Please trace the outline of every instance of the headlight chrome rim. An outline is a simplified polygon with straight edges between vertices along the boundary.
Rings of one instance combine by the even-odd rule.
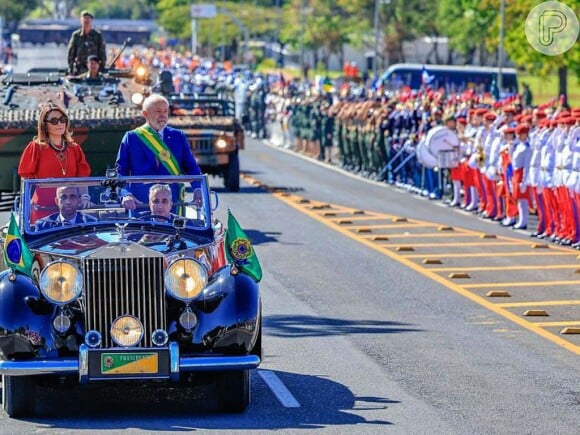
[[[168,334],[165,330],[161,329],[156,329],[152,334],[151,339],[153,344],[160,347],[165,346],[168,342],[169,338]]]
[[[42,295],[50,302],[61,306],[66,305],[77,300],[80,296],[82,292],[82,274],[80,270],[76,265],[64,260],[57,260],[46,265],[39,275],[39,285]]]
[[[70,318],[61,311],[53,320],[52,324],[54,329],[60,334],[64,334],[65,333],[69,330],[71,325],[71,321]]]
[[[101,346],[102,342],[102,336],[99,332],[95,330],[91,330],[86,333],[84,338],[87,345],[88,346],[92,348],[96,348]]]
[[[198,324],[198,320],[197,316],[188,305],[184,310],[179,317],[179,323],[187,332],[191,332]]]
[[[166,291],[173,297],[181,301],[190,302],[197,298],[202,293],[206,286],[208,281],[208,275],[206,267],[195,259],[188,257],[181,257],[171,262],[167,268],[164,279]]]

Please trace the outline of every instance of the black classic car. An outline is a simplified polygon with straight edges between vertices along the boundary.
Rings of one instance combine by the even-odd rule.
[[[26,180],[11,225],[3,230],[4,258],[9,268],[0,273],[0,373],[3,379],[3,408],[10,417],[34,415],[35,409],[35,387],[72,382],[76,384],[140,383],[178,387],[192,384],[196,377],[208,378],[216,384],[218,404],[225,411],[242,412],[250,401],[250,370],[259,366],[261,359],[261,302],[256,277],[245,273],[237,259],[247,260],[251,244],[239,238],[230,244],[241,250],[231,258],[229,233],[213,213],[219,204],[217,194],[209,191],[206,176],[152,177],[120,177],[109,173],[109,177],[93,178]],[[120,199],[129,191],[142,201],[143,209],[125,210]],[[154,202],[158,191],[170,192],[168,200]]]

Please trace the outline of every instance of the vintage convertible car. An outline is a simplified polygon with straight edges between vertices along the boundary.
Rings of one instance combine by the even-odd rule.
[[[198,379],[215,381],[219,406],[227,411],[242,412],[250,401],[250,371],[261,363],[261,302],[257,282],[227,260],[226,229],[213,214],[218,204],[218,194],[209,191],[206,176],[152,177],[120,177],[110,174],[100,178],[25,180],[17,207],[18,235],[4,229],[2,242],[9,260],[25,262],[26,245],[32,255],[30,273],[15,266],[0,273],[0,372],[3,378],[3,407],[10,417],[32,415],[35,410],[35,387],[73,382],[80,384],[139,382],[157,385],[190,386]],[[174,194],[173,210],[169,217],[151,215],[145,199],[143,210],[126,211],[119,201],[126,190],[147,195],[152,184],[168,184]],[[40,198],[61,195],[66,187],[90,197],[90,206],[79,211],[73,222],[60,222],[58,206],[40,206]]]

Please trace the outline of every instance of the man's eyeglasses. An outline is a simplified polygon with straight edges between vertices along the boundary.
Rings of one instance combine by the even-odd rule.
[[[64,115],[61,115],[63,116],[56,118],[58,117],[48,119],[47,117],[45,120],[46,122],[56,126],[59,122],[62,123],[66,124],[68,121],[68,117]]]

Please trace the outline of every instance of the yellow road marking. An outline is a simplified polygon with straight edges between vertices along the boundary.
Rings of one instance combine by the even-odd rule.
[[[533,324],[543,327],[552,327],[571,326],[575,326],[580,325],[580,321],[556,321],[554,322],[536,322]]]
[[[459,233],[421,233],[419,234],[388,234],[387,236],[390,238],[443,238],[464,237],[470,237],[465,234]],[[357,228],[351,226],[350,229]],[[438,244],[433,246],[440,246]],[[373,235],[369,237],[374,237]]]
[[[363,238],[352,232],[310,210],[304,208],[278,193],[272,194],[283,202],[299,211],[328,226],[348,237],[363,244],[371,249],[375,250],[404,265],[418,273],[425,276],[476,303],[534,333],[566,349],[575,354],[580,355],[580,346],[574,344],[534,324],[507,310],[502,308],[482,297],[474,293],[468,291],[463,287],[447,280],[439,275],[404,257],[390,250],[386,250],[383,245],[379,245],[370,240]],[[571,283],[579,283],[580,281],[574,281]],[[519,245],[523,244],[518,239]]]
[[[386,219],[384,217],[380,216],[375,216],[367,214],[363,215],[365,216],[354,216],[356,215],[349,216],[345,216],[337,220],[343,219],[347,219],[353,222],[361,222]],[[334,219],[332,220],[336,220],[338,219]]]
[[[517,244],[508,241],[506,242],[480,242],[466,242],[444,243],[406,243],[407,246],[418,247],[456,247],[460,246],[465,247],[474,246],[478,247],[489,246],[512,246]],[[380,244],[384,247],[387,247],[391,244]],[[464,254],[464,256],[468,254]]]
[[[540,287],[553,286],[576,285],[580,285],[580,280],[574,280],[572,281],[544,281],[522,282],[511,282],[493,283],[489,283],[469,284],[462,286],[467,289],[472,289],[490,287]]]
[[[426,225],[419,223],[408,223],[403,224],[383,224],[365,225],[361,225],[361,227],[376,229],[389,229],[412,228],[435,227],[437,225]],[[339,217],[341,218],[336,217],[336,218],[330,220],[334,223],[334,221],[339,222],[337,221],[347,218],[345,217]],[[348,228],[356,228],[356,226],[352,226]]]
[[[572,305],[580,305],[580,300],[558,300],[554,301],[534,301],[522,302],[504,303],[500,303],[495,305],[505,308],[517,307],[538,306],[549,306]]]
[[[503,257],[518,256],[540,256],[544,257],[549,256],[575,256],[578,254],[571,252],[552,252],[548,253],[544,252],[538,252],[519,251],[515,252],[511,252],[501,253],[495,252],[491,253],[451,253],[429,254],[415,254],[405,255],[404,257],[409,259],[416,258],[423,258],[427,255],[434,258],[466,258],[467,255],[469,258],[476,257],[496,257],[500,255]]]
[[[445,272],[454,271],[458,272],[463,271],[493,271],[524,270],[530,270],[569,269],[578,268],[579,266],[575,264],[563,264],[559,265],[532,265],[510,266],[496,266],[474,267],[452,267],[430,268],[431,271],[440,272]]]

